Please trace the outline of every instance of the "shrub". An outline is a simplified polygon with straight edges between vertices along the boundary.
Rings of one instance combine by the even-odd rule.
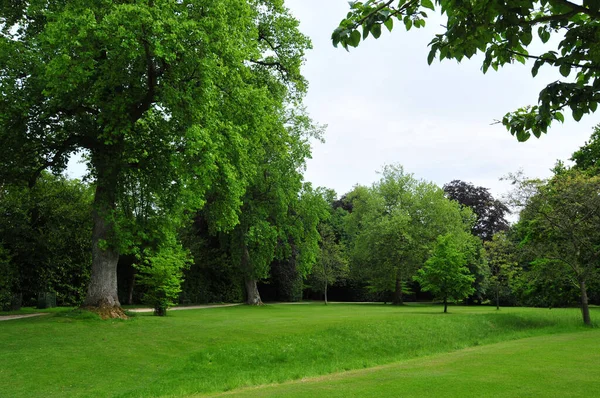
[[[137,279],[140,284],[146,287],[146,292],[143,297],[143,303],[150,305],[154,308],[154,314],[158,316],[165,316],[167,309],[172,306],[177,302],[181,289],[181,285],[183,277],[183,270],[187,267],[190,262],[188,252],[183,249],[180,245],[171,245],[159,248],[156,252],[147,250],[144,254],[145,258],[143,262],[135,265],[139,272]]]

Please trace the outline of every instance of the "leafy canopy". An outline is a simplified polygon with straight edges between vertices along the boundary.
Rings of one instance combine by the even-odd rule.
[[[414,279],[418,281],[424,291],[428,291],[445,301],[449,299],[459,300],[467,297],[475,291],[473,284],[475,277],[470,274],[469,270],[466,266],[467,263],[468,247],[462,237],[450,234],[446,234],[438,237],[431,256],[426,262],[424,266],[418,272]]]
[[[531,72],[534,78],[542,66],[556,68],[566,80],[551,82],[540,92],[537,105],[521,108],[504,116],[501,123],[520,141],[526,141],[532,134],[539,138],[555,120],[564,122],[564,111],[569,110],[577,122],[586,114],[596,112],[600,98],[600,2],[593,0],[585,0],[580,4],[567,0],[499,0],[481,1],[459,0],[368,0],[350,2],[350,11],[331,36],[334,46],[341,44],[344,48],[355,47],[370,35],[379,39],[383,26],[392,32],[395,20],[401,22],[407,30],[424,27],[430,11],[438,8],[446,15],[445,32],[434,37],[430,43],[429,64],[437,57],[441,60],[470,58],[479,53],[484,55],[482,70],[485,74],[490,67],[495,70],[509,63],[533,61]],[[532,48],[541,50],[533,52]]]

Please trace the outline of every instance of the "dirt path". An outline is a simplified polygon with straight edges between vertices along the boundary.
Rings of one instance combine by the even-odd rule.
[[[15,315],[0,316],[0,321],[4,321],[16,319],[21,319],[39,316],[46,315],[49,313],[33,313],[35,314]]]
[[[232,304],[226,304],[204,305],[197,305],[191,306],[175,307],[169,308],[169,311],[178,310],[187,310],[198,309],[219,308],[228,307],[242,305],[241,303],[234,303]],[[133,309],[127,309],[126,311],[132,312],[141,313],[153,312],[154,310],[150,308],[137,308]]]

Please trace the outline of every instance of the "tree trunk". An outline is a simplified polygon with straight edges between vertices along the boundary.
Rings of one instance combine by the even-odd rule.
[[[324,302],[326,306],[328,304],[327,295],[327,291],[328,285],[326,280],[324,287]]]
[[[443,304],[444,302],[444,313],[447,313],[447,297],[444,297]]]
[[[261,305],[263,304],[261,300],[259,292],[257,286],[257,281],[252,277],[245,277],[246,299],[246,304],[251,305]],[[242,237],[242,248],[241,265],[241,269],[249,275],[253,273],[250,265],[250,261],[249,252],[247,247]]]
[[[585,280],[581,280],[579,281],[581,293],[581,307],[583,319],[584,324],[589,325],[591,325],[591,319],[589,309],[587,291]]]
[[[259,292],[257,286],[257,281],[254,279],[245,279],[245,283],[247,298],[246,304],[251,305],[261,305],[263,304],[261,300]]]
[[[134,304],[133,303],[133,293],[135,285],[136,277],[135,279],[136,273],[134,269],[131,274],[131,277],[130,282],[128,288],[127,304],[130,305]]]
[[[402,305],[403,303],[402,280],[401,282],[400,278],[396,278],[395,285],[395,290],[393,300],[393,304],[396,305]]]
[[[98,312],[103,319],[110,318],[127,318],[120,307],[117,286],[117,265],[120,251],[111,244],[114,239],[114,226],[109,218],[113,214],[115,206],[115,198],[114,187],[111,183],[112,179],[106,178],[106,174],[98,167],[97,174],[96,189],[94,201],[92,241],[92,264],[91,275],[84,306]]]
[[[499,286],[496,286],[496,293],[495,291],[496,295],[496,309],[498,310],[500,309],[499,302]]]

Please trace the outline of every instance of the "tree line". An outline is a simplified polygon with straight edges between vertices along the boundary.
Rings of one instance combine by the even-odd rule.
[[[162,315],[169,305],[216,302],[262,303],[261,294],[271,301],[298,301],[304,298],[351,301],[382,301],[400,305],[406,301],[439,299],[446,309],[449,302],[503,306],[534,306],[553,307],[581,305],[584,323],[591,323],[588,305],[600,299],[597,227],[600,215],[599,149],[600,131],[597,127],[589,142],[572,155],[573,167],[557,162],[553,177],[546,180],[524,178],[521,174],[510,175],[515,188],[504,201],[493,197],[489,190],[457,179],[441,187],[406,172],[400,165],[386,165],[380,172],[380,179],[370,186],[357,186],[339,198],[333,190],[313,187],[303,181],[299,168],[288,168],[288,155],[270,159],[243,195],[238,224],[228,230],[216,230],[210,220],[215,210],[210,202],[167,233],[157,243],[147,239],[133,254],[121,255],[117,266],[118,296],[120,303],[149,303]],[[36,186],[4,185],[0,199],[1,290],[5,308],[17,296],[31,304],[38,292],[54,291],[60,305],[82,305],[90,277],[93,200],[94,184],[43,172]],[[511,225],[507,220],[511,208],[519,211],[519,220]]]

